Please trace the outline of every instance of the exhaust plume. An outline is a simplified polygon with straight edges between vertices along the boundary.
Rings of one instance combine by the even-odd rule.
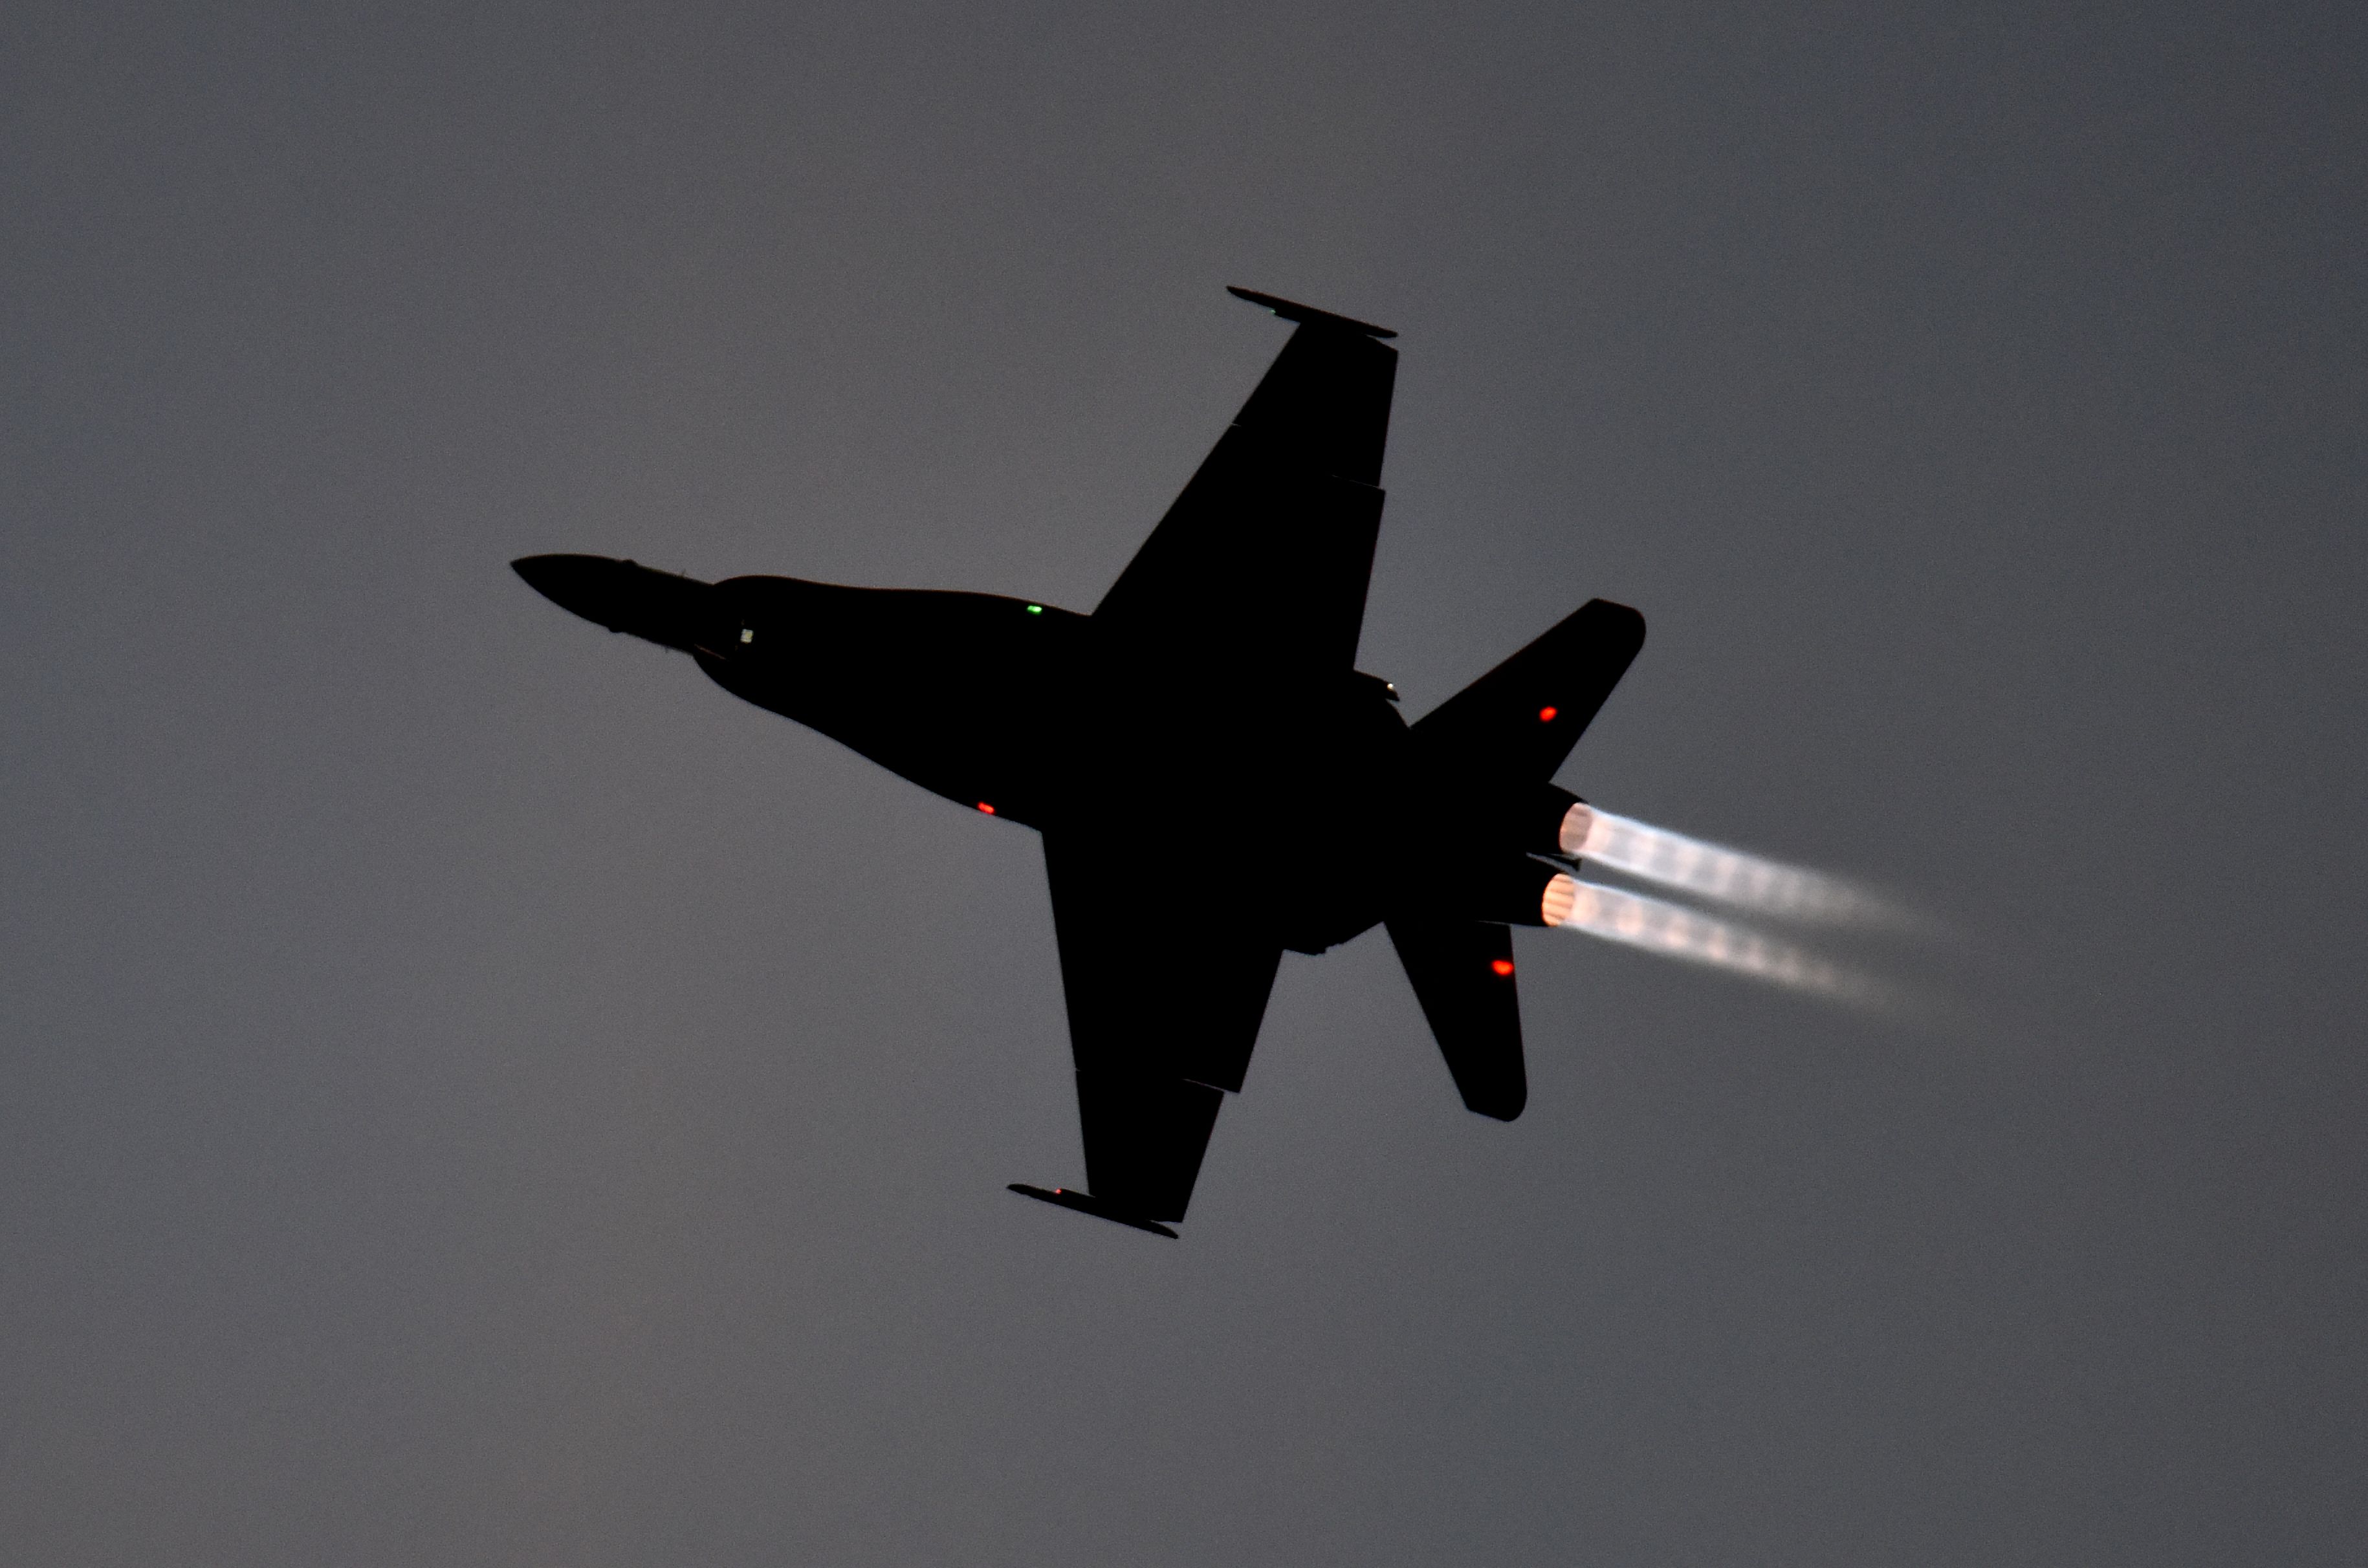
[[[1554,926],[1638,949],[1748,976],[1792,989],[1846,1002],[1874,1003],[1881,999],[1875,985],[1802,949],[1731,923],[1666,901],[1612,887],[1575,882],[1569,912]]]
[[[1697,839],[1581,803],[1571,805],[1559,828],[1561,853],[1705,899],[1784,919],[1834,925],[1896,926],[1900,916],[1879,900],[1839,880]]]

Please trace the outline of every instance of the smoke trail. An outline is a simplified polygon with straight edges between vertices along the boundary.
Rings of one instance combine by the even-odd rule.
[[[1884,1000],[1877,985],[1801,949],[1728,922],[1652,897],[1599,884],[1577,883],[1571,909],[1557,926],[1837,1000],[1872,1005]]]
[[[1560,828],[1560,842],[1564,854],[1706,899],[1782,918],[1822,924],[1898,926],[1906,923],[1900,913],[1863,892],[1836,879],[1674,833],[1580,803],[1570,808]]]

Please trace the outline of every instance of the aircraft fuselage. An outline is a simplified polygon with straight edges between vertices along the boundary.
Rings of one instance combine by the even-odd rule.
[[[985,594],[850,587],[778,576],[741,576],[711,585],[598,556],[546,556],[519,565],[535,587],[586,618],[688,653],[725,690],[824,733],[914,783],[962,805],[1041,830],[1139,846],[1146,905],[1160,898],[1164,869],[1189,858],[1196,886],[1226,888],[1226,913],[1294,951],[1318,952],[1358,935],[1415,898],[1481,897],[1487,867],[1535,881],[1507,817],[1539,816],[1513,801],[1464,800],[1418,753],[1385,682],[1360,672],[1298,679],[1232,665],[1201,647],[1189,659],[1055,607]]]

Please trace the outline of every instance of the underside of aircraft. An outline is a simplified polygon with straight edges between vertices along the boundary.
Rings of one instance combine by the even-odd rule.
[[[992,595],[849,587],[768,575],[705,583],[607,557],[543,554],[513,563],[529,585],[586,619],[687,653],[727,691],[820,731],[926,790],[1042,834],[1067,1006],[1084,1145],[1085,1187],[1012,1190],[1167,1236],[1185,1213],[1222,1101],[1241,1089],[1282,950],[1315,953],[1383,925],[1467,1108],[1508,1121],[1528,1097],[1510,927],[1558,925],[1576,895],[1564,826],[1579,800],[1551,779],[1643,644],[1644,620],[1633,608],[1593,599],[1413,725],[1402,720],[1393,687],[1354,665],[1383,496],[1379,485],[1397,356],[1386,330],[1261,294],[1231,290],[1296,325],[1281,353],[1150,537],[1090,615]]]

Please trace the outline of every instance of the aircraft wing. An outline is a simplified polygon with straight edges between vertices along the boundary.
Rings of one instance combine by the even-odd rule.
[[[1180,871],[1144,863],[1112,846],[1047,832],[1044,842],[1075,1061],[1087,1174],[1087,1193],[1015,1187],[1016,1190],[1151,1230],[1184,1215],[1224,1093],[1240,1089],[1280,960],[1279,946],[1243,935],[1201,911],[1214,905],[1173,886]],[[1157,878],[1158,897],[1148,896],[1145,883]]]
[[[1349,669],[1354,660],[1383,497],[1379,484],[1396,360],[1385,330],[1266,296],[1233,290],[1299,324],[1247,403],[1097,609],[1095,619],[1149,647],[1188,650],[1194,665],[1325,672]]]

